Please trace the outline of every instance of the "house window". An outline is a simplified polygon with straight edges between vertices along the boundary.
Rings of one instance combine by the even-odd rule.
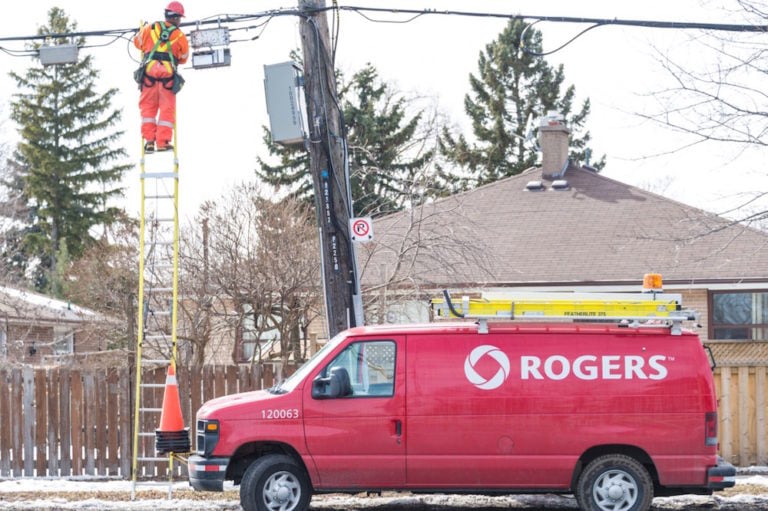
[[[242,360],[247,362],[253,360],[259,361],[279,351],[280,343],[280,338],[279,331],[275,326],[272,318],[262,316],[254,313],[252,307],[246,303],[243,307],[242,336]]]
[[[54,330],[54,336],[52,350],[54,355],[68,355],[74,353],[74,335],[73,330],[56,327]]]
[[[711,331],[710,339],[761,341],[768,340],[768,291],[749,291],[745,292],[711,292]]]

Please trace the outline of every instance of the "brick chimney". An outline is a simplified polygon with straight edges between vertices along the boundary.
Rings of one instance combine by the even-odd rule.
[[[542,155],[542,176],[545,178],[555,178],[562,177],[568,162],[569,146],[569,135],[570,131],[566,126],[563,116],[551,111],[549,114],[541,119],[539,128],[540,144]]]

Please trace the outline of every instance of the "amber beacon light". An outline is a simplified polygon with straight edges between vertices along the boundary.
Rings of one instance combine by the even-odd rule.
[[[644,275],[643,280],[643,293],[659,293],[663,292],[662,275],[657,273],[649,273]]]

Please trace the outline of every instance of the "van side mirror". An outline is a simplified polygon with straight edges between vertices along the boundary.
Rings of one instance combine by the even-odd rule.
[[[350,378],[347,369],[339,366],[331,369],[329,377],[322,377],[318,376],[312,383],[312,398],[317,399],[330,399],[348,396],[353,394]]]

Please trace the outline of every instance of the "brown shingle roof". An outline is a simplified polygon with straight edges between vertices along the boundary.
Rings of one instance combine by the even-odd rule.
[[[768,234],[614,180],[585,169],[572,168],[564,175],[570,189],[559,191],[552,190],[552,181],[544,180],[545,191],[527,191],[526,184],[533,180],[542,180],[541,172],[536,169],[418,208],[378,219],[374,223],[376,242],[362,247],[363,286],[379,285],[394,272],[397,251],[402,254],[399,259],[413,268],[401,270],[398,277],[426,285],[481,284],[491,286],[566,283],[590,284],[639,282],[645,272],[661,273],[666,283],[681,282],[698,283],[724,281],[768,281]],[[413,217],[423,218],[422,222],[412,222]]]

